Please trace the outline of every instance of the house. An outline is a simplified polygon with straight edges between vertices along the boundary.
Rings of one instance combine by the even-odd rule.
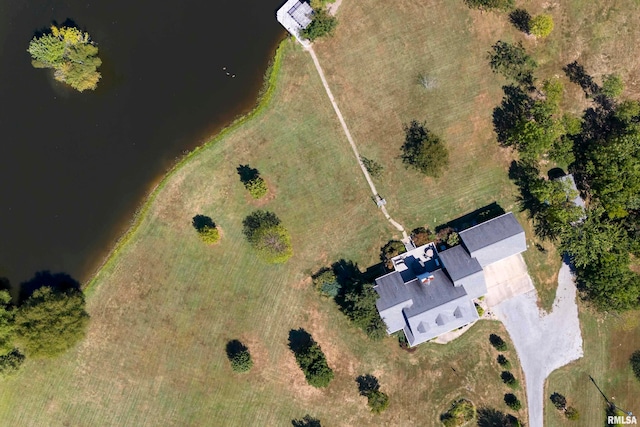
[[[402,330],[411,347],[474,322],[479,318],[473,300],[487,294],[484,267],[526,251],[526,241],[524,231],[511,212],[460,232],[461,245],[438,252],[434,243],[429,243],[392,258],[394,271],[376,279],[375,289],[379,296],[376,305],[379,313],[386,325],[389,334]]]
[[[312,21],[313,10],[308,3],[297,0],[288,0],[276,13],[277,20],[284,26],[286,30],[294,36],[299,42],[305,46],[309,46],[309,42],[301,36],[301,31],[307,27]]]

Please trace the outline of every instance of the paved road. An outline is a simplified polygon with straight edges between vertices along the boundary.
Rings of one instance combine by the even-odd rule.
[[[493,307],[497,318],[503,322],[514,344],[522,365],[525,376],[530,427],[543,427],[543,406],[546,399],[544,395],[544,386],[547,376],[553,371],[583,356],[582,341],[576,301],[576,290],[573,277],[567,264],[563,264],[560,270],[558,280],[558,289],[551,314],[542,315],[536,304],[537,295],[535,290],[507,300]]]

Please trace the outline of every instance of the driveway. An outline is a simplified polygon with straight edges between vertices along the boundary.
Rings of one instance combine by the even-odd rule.
[[[526,264],[521,254],[517,254],[485,267],[484,271],[487,288],[486,303],[489,308],[493,307],[506,300],[521,294],[534,290],[534,285],[528,273]]]
[[[525,377],[530,427],[543,427],[544,384],[547,376],[553,371],[583,356],[581,333],[576,302],[576,290],[573,277],[567,264],[563,264],[559,272],[557,293],[551,314],[542,315],[537,306],[537,295],[535,289],[505,300],[492,308],[496,317],[503,322],[513,342],[521,362]]]

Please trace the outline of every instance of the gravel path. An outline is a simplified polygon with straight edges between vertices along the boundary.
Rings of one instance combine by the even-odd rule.
[[[503,322],[514,344],[523,368],[526,385],[530,427],[543,427],[544,384],[547,377],[551,372],[583,356],[582,341],[576,301],[576,290],[573,277],[567,264],[563,263],[558,276],[558,289],[551,314],[542,314],[536,305],[537,295],[535,290],[507,300],[493,307],[497,318]]]

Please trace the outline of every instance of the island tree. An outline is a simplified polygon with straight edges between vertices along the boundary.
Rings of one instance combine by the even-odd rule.
[[[102,63],[98,55],[98,49],[91,40],[89,34],[74,27],[59,27],[52,25],[49,32],[35,37],[31,41],[27,50],[33,58],[32,63],[35,68],[51,68],[55,70],[54,75],[55,79],[68,84],[75,89],[81,92],[85,90],[95,90],[102,75],[96,70]]]
[[[447,148],[439,137],[425,128],[425,123],[420,123],[414,120],[409,125],[405,126],[405,142],[402,147],[402,160],[406,165],[415,169],[428,176],[437,178],[441,176],[444,170],[448,166],[449,160],[449,154]]]
[[[257,210],[245,218],[243,222],[244,227],[243,232],[249,242],[257,252],[259,257],[269,263],[282,263],[287,261],[293,254],[290,235],[281,223],[280,219],[272,212]]]

